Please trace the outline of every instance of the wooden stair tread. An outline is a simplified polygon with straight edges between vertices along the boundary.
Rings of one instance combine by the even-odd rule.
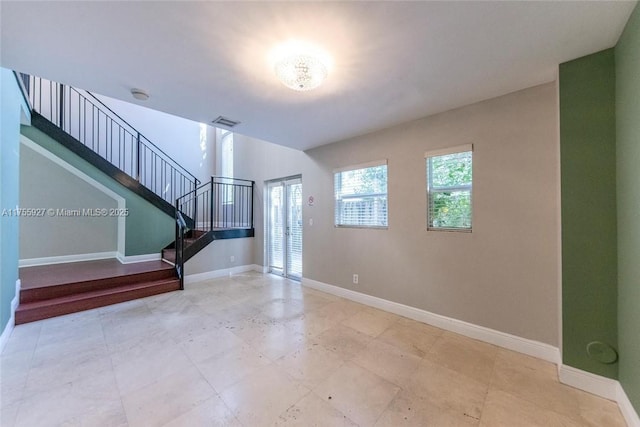
[[[43,300],[24,303],[21,303],[16,310],[16,312],[23,309],[47,306],[69,301],[78,301],[95,297],[116,294],[126,291],[149,288],[160,285],[170,283],[180,283],[177,278],[146,282],[137,282],[131,284],[91,291]]]
[[[67,263],[37,266],[20,267],[19,272],[22,290],[44,287],[48,287],[53,285],[102,279],[161,270],[166,269],[171,269],[171,267],[160,260],[154,261],[146,261],[138,263],[122,264],[118,259],[105,259],[103,260],[86,261]]]
[[[132,283],[115,287],[91,291],[33,302],[21,303],[16,310],[15,315],[16,324],[20,324],[52,317],[96,308],[176,290],[180,290],[180,281],[176,278],[143,282]]]
[[[47,300],[72,295],[76,295],[94,291],[116,288],[133,284],[167,280],[176,278],[173,268],[165,268],[167,269],[128,274],[117,275],[90,280],[72,281],[68,283],[59,283],[49,286],[43,286],[38,288],[24,289],[20,292],[20,303],[29,303],[41,300]]]

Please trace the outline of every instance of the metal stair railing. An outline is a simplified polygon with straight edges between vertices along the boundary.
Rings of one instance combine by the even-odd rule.
[[[210,232],[217,230],[254,229],[254,214],[253,201],[255,186],[255,182],[250,180],[222,177],[211,177],[210,181],[199,186],[192,191],[176,199],[176,238],[175,247],[176,251],[175,268],[183,288],[185,258],[184,254],[186,234],[191,230]],[[186,218],[191,221],[188,225]]]
[[[176,199],[195,190],[201,182],[179,164],[90,92],[37,77],[20,73],[21,78],[34,111],[57,126],[168,203],[173,204]]]

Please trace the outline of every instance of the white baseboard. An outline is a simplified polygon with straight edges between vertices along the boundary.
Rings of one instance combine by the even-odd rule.
[[[640,427],[640,418],[619,381],[611,379],[584,371],[567,365],[560,365],[558,369],[560,382],[567,385],[616,402],[626,422],[627,426],[632,427]]]
[[[187,284],[195,283],[201,281],[218,278],[225,277],[235,274],[247,272],[255,270],[254,265],[245,265],[241,266],[233,267],[193,274],[187,274],[184,279],[184,283]]]
[[[19,303],[19,296],[20,294],[21,282],[19,278],[16,283],[15,295],[11,302],[11,314],[9,319],[3,331],[0,335],[0,353],[1,355],[10,337],[15,325],[15,312]]]
[[[125,256],[119,253],[118,252],[117,259],[123,264],[128,264],[141,262],[161,260],[161,253],[151,254],[146,254],[129,256]]]
[[[309,287],[396,314],[469,337],[551,362],[555,364],[560,363],[560,354],[559,349],[548,344],[523,338],[513,335],[433,313],[420,309],[328,284],[303,277],[302,284]]]
[[[563,364],[560,364],[558,368],[559,379],[562,383],[579,389],[610,400],[616,401],[618,393],[618,381],[611,379]]]
[[[303,278],[301,283],[305,286],[406,317],[450,331],[541,359],[557,365],[559,378],[562,383],[607,399],[616,401],[629,427],[640,427],[640,419],[624,390],[618,381],[597,375],[562,364],[560,353],[559,349],[550,345],[512,335],[408,306],[336,286],[327,284],[307,278]]]
[[[269,267],[260,265],[254,264],[253,265],[253,270],[260,273],[264,274],[268,273],[268,268]]]
[[[38,258],[23,259],[19,260],[19,267],[25,267],[34,266],[55,264],[88,261],[115,258],[117,257],[117,252],[102,252],[100,253],[95,253],[81,254],[58,256]]]
[[[617,388],[617,402],[620,409],[626,422],[629,427],[640,427],[640,418],[638,414],[629,399],[621,384],[618,381]]]

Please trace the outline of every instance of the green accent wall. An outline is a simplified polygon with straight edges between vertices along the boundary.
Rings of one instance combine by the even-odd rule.
[[[30,118],[29,109],[23,97],[13,72],[0,67],[0,212],[15,209],[19,202],[19,144],[21,119],[28,122]],[[17,217],[1,215],[0,220],[0,334],[4,331],[11,317],[11,303],[15,296],[15,289],[18,278],[19,238],[19,223]]]
[[[561,170],[562,256],[563,364],[611,378],[617,378],[619,364],[603,364],[589,357],[586,348],[590,342],[601,341],[617,349],[617,282],[616,171],[615,85],[615,60],[613,48],[562,64],[559,69]]]
[[[69,150],[47,135],[33,127],[24,126],[20,129],[23,135],[86,174],[125,199],[126,206],[129,210],[129,215],[126,219],[125,234],[125,256],[159,253],[161,249],[174,240],[175,236],[175,227],[173,218],[155,207],[144,199],[126,188],[97,169],[88,162]]]
[[[616,124],[617,146],[617,203],[618,225],[618,336],[620,353],[619,370],[619,380],[636,411],[640,413],[640,226],[640,9],[637,5],[615,49],[616,65]]]

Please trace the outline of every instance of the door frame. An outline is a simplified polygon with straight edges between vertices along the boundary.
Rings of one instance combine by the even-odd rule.
[[[288,217],[288,204],[287,181],[298,181],[302,186],[302,175],[300,174],[265,181],[265,204],[264,208],[265,214],[265,227],[264,240],[266,267],[266,272],[287,278],[298,281],[302,280],[302,275],[299,277],[295,275],[293,277],[288,271],[288,246],[286,230]],[[271,224],[271,198],[269,188],[273,185],[279,183],[283,188],[283,234],[282,238],[283,262],[282,273],[273,270],[271,259],[271,234],[270,230]]]

